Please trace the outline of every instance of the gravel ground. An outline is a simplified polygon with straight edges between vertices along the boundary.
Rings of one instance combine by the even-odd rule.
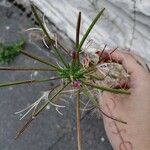
[[[56,82],[52,82],[44,84],[30,84],[26,85],[0,89],[0,149],[3,150],[76,150],[76,140],[74,104],[74,99],[72,96],[68,101],[70,102],[66,104],[66,108],[62,110],[63,116],[59,115],[54,108],[48,109],[41,114],[32,124],[29,128],[18,140],[14,140],[14,138],[18,129],[25,121],[20,121],[18,116],[13,113],[28,105],[35,101],[41,95],[40,91],[46,90],[55,86]],[[22,32],[27,28],[35,26],[35,23],[30,13],[25,12],[24,8],[19,8],[13,5],[10,7],[9,5],[3,6],[0,0],[0,41],[7,42],[13,42],[22,36]],[[96,114],[92,112],[88,112],[84,117],[81,122],[82,126],[82,133],[84,149],[87,150],[112,150],[112,149],[106,137],[104,129],[102,120],[98,118]],[[10,81],[37,78],[48,76],[52,76],[54,74],[50,73],[30,72],[31,73],[16,72],[12,72],[0,71],[0,83]],[[40,48],[41,44],[39,40],[39,36],[34,34],[29,33],[25,36],[29,38],[25,49],[30,51],[37,55],[41,55],[46,58],[50,55],[47,51],[43,51],[44,48]],[[25,56],[19,55],[15,60],[10,66],[29,66],[33,65],[37,66],[41,65],[34,61],[29,59]]]

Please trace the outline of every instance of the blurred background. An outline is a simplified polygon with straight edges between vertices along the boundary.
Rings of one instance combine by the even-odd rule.
[[[72,49],[75,41],[75,32],[77,16],[80,10],[82,13],[82,18],[81,37],[94,17],[104,6],[106,9],[101,19],[94,28],[87,41],[91,40],[98,46],[106,44],[111,48],[114,47],[119,47],[137,52],[144,58],[146,62],[150,61],[150,2],[147,0],[54,0],[31,0],[44,14],[48,19],[47,23],[51,34],[57,34],[59,38],[66,47]],[[37,84],[12,87],[0,89],[0,150],[76,150],[76,131],[74,99],[73,95],[66,97],[69,103],[65,103],[66,108],[61,110],[63,116],[57,113],[54,108],[47,108],[32,124],[29,128],[18,140],[14,140],[17,131],[23,124],[25,120],[19,120],[20,116],[14,115],[15,112],[31,104],[41,96],[41,91],[45,91],[50,88],[54,87],[57,83],[53,82],[49,82],[45,84]],[[4,42],[9,43],[17,41],[20,37],[24,36],[28,39],[26,45],[25,49],[43,57],[49,59],[52,57],[43,45],[41,39],[41,35],[37,32],[25,32],[25,30],[33,27],[37,27],[37,24],[31,12],[29,0],[0,0],[0,42]],[[102,119],[98,116],[96,111],[91,111],[83,115],[81,123],[82,129],[83,144],[85,150],[112,150],[110,143],[109,143],[104,130]],[[34,79],[47,76],[53,76],[49,73],[33,72],[23,73],[25,72],[0,71],[0,83],[11,81],[27,79]],[[28,67],[33,66],[43,66],[35,61],[31,60],[24,56],[20,55],[14,59],[16,60],[7,66],[24,66]]]

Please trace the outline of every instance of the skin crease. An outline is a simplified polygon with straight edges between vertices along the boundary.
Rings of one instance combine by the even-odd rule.
[[[116,51],[112,54],[110,59],[111,59],[117,62],[119,61],[130,75],[130,79],[129,84],[128,82],[130,89],[128,90],[132,93],[130,95],[116,94],[111,93],[107,92],[103,92],[101,96],[100,105],[104,112],[111,116],[119,118],[122,120],[127,122],[127,124],[123,124],[106,117],[107,116],[103,116],[104,124],[107,135],[114,150],[150,150],[150,73],[143,67],[144,65],[143,61],[139,56],[126,52]]]

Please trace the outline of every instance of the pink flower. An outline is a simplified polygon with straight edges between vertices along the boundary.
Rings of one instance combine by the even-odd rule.
[[[73,81],[73,87],[78,88],[80,88],[81,84],[79,80],[75,80],[77,81]]]

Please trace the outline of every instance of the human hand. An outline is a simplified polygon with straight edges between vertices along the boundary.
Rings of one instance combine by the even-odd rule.
[[[130,74],[129,89],[131,93],[130,95],[116,94],[105,92],[102,93],[102,100],[100,101],[100,105],[103,111],[108,115],[112,117],[119,118],[122,120],[127,122],[127,124],[124,124],[109,118],[103,115],[104,124],[107,135],[114,150],[149,150],[150,148],[150,74],[145,68],[141,66],[142,62],[137,55],[135,60],[135,55],[130,54],[126,52],[115,51],[112,55],[111,53],[111,59],[122,64],[126,71]],[[138,62],[137,60],[138,57]]]

